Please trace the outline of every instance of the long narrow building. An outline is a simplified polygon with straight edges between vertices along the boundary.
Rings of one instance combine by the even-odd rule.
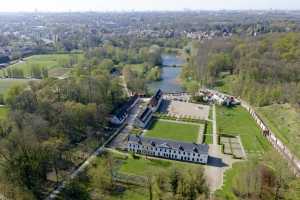
[[[152,98],[151,98],[149,103],[145,109],[138,115],[136,120],[135,122],[136,126],[140,127],[141,128],[145,128],[151,120],[153,115],[159,108],[163,100],[163,92],[159,89]]]
[[[134,135],[130,135],[128,138],[128,145],[127,147],[129,152],[133,152],[139,154],[146,155],[174,160],[190,162],[196,163],[207,164],[208,160],[208,152],[209,146],[206,144],[201,144],[189,143],[167,140],[163,140],[155,138],[151,138]]]

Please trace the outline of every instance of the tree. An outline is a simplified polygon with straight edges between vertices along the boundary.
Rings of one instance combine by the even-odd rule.
[[[169,192],[170,190],[169,178],[167,173],[163,171],[160,171],[155,177],[156,188],[155,188],[157,196],[158,199],[161,200],[168,198],[168,196],[170,196]]]
[[[13,106],[16,103],[18,95],[19,95],[23,92],[25,88],[24,85],[22,85],[16,84],[18,85],[14,85],[8,89],[9,90],[5,93],[4,97],[5,103],[9,105],[9,106]]]
[[[153,192],[154,178],[153,174],[149,173],[146,175],[146,186],[148,190],[149,196],[149,200],[153,200]]]
[[[174,196],[176,195],[178,190],[179,182],[182,177],[181,177],[182,175],[179,169],[175,168],[173,168],[170,172],[170,173],[169,177],[170,175],[169,183],[170,181],[171,190]]]
[[[62,193],[62,196],[64,200],[75,200],[73,199],[80,200],[87,200],[91,199],[90,195],[85,185],[81,183],[80,182],[81,181],[77,180],[78,179],[74,180],[66,186]]]
[[[7,176],[7,178],[11,183],[15,183],[31,191],[37,197],[41,197],[42,192],[41,188],[47,177],[47,167],[49,158],[49,154],[43,146],[38,143],[36,138],[33,134],[26,132],[12,132],[7,139],[5,139],[1,145],[0,154],[1,157],[4,161],[3,165],[4,171]]]

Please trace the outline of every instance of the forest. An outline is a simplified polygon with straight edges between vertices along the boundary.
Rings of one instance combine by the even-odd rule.
[[[226,90],[225,92],[241,97],[253,104],[259,106],[264,106],[276,103],[290,103],[296,106],[300,104],[300,67],[299,63],[300,59],[300,33],[282,33],[280,34],[269,34],[256,38],[238,38],[213,40],[202,42],[194,42],[186,51],[189,55],[189,64],[185,67],[182,77],[189,82],[196,81],[203,86],[215,87]]]

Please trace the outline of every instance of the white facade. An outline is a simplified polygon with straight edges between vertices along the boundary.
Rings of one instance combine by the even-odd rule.
[[[188,151],[176,149],[169,148],[167,145],[163,146],[164,145],[156,146],[139,144],[134,142],[129,141],[128,144],[128,151],[133,152],[139,154],[147,155],[156,157],[160,157],[175,160],[191,162],[197,163],[206,164],[208,160],[208,154],[206,153],[198,153],[194,151]]]

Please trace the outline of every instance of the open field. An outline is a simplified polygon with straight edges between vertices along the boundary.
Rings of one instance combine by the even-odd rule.
[[[261,153],[270,148],[270,145],[266,139],[264,138],[255,122],[250,115],[245,109],[240,106],[233,108],[229,108],[218,106],[216,110],[217,112],[217,128],[219,134],[228,134],[236,136],[240,135],[242,143],[247,153]]]
[[[135,159],[130,156],[127,160],[124,161],[119,169],[119,172],[122,173],[136,175],[140,176],[144,176],[150,173],[154,173],[165,170],[166,171],[171,169],[174,167],[180,167],[178,168],[187,167],[193,167],[197,166],[196,164],[186,163],[175,161],[168,160],[154,159],[156,158],[147,159],[144,157],[140,157],[137,159]]]
[[[276,104],[274,105],[258,108],[257,109],[257,110],[260,116],[263,120],[279,139],[288,146],[291,151],[296,154],[297,157],[300,158],[300,113],[295,110],[292,106],[288,104],[284,104],[280,105]]]
[[[161,120],[154,120],[151,125],[145,136],[149,137],[165,139],[180,141],[185,142],[197,142],[197,140],[199,132],[199,126],[192,124],[185,124],[173,122],[169,122]]]
[[[33,80],[29,79],[0,79],[0,94],[4,94],[11,86],[16,85],[20,85],[29,84],[27,83]]]
[[[231,92],[231,87],[233,82],[235,81],[236,77],[237,76],[231,75],[223,75],[225,76],[221,79],[220,79],[215,88],[217,90],[224,93],[230,94]]]
[[[123,67],[128,67],[133,71],[139,74],[139,75],[143,75],[145,69],[144,64],[127,64]]]
[[[0,120],[5,119],[6,118],[9,111],[9,108],[5,106],[1,107],[0,108]]]
[[[35,55],[24,59],[24,60],[12,65],[5,69],[0,70],[0,77],[5,77],[3,76],[7,75],[7,71],[10,67],[10,69],[14,68],[19,69],[23,71],[25,77],[30,77],[31,71],[33,66],[40,68],[40,69],[45,68],[51,71],[51,69],[58,68],[65,68],[69,66],[71,58],[78,61],[82,58],[82,54],[47,54],[45,55]],[[54,74],[57,76],[61,76],[64,74]],[[51,73],[48,74],[51,75]]]

